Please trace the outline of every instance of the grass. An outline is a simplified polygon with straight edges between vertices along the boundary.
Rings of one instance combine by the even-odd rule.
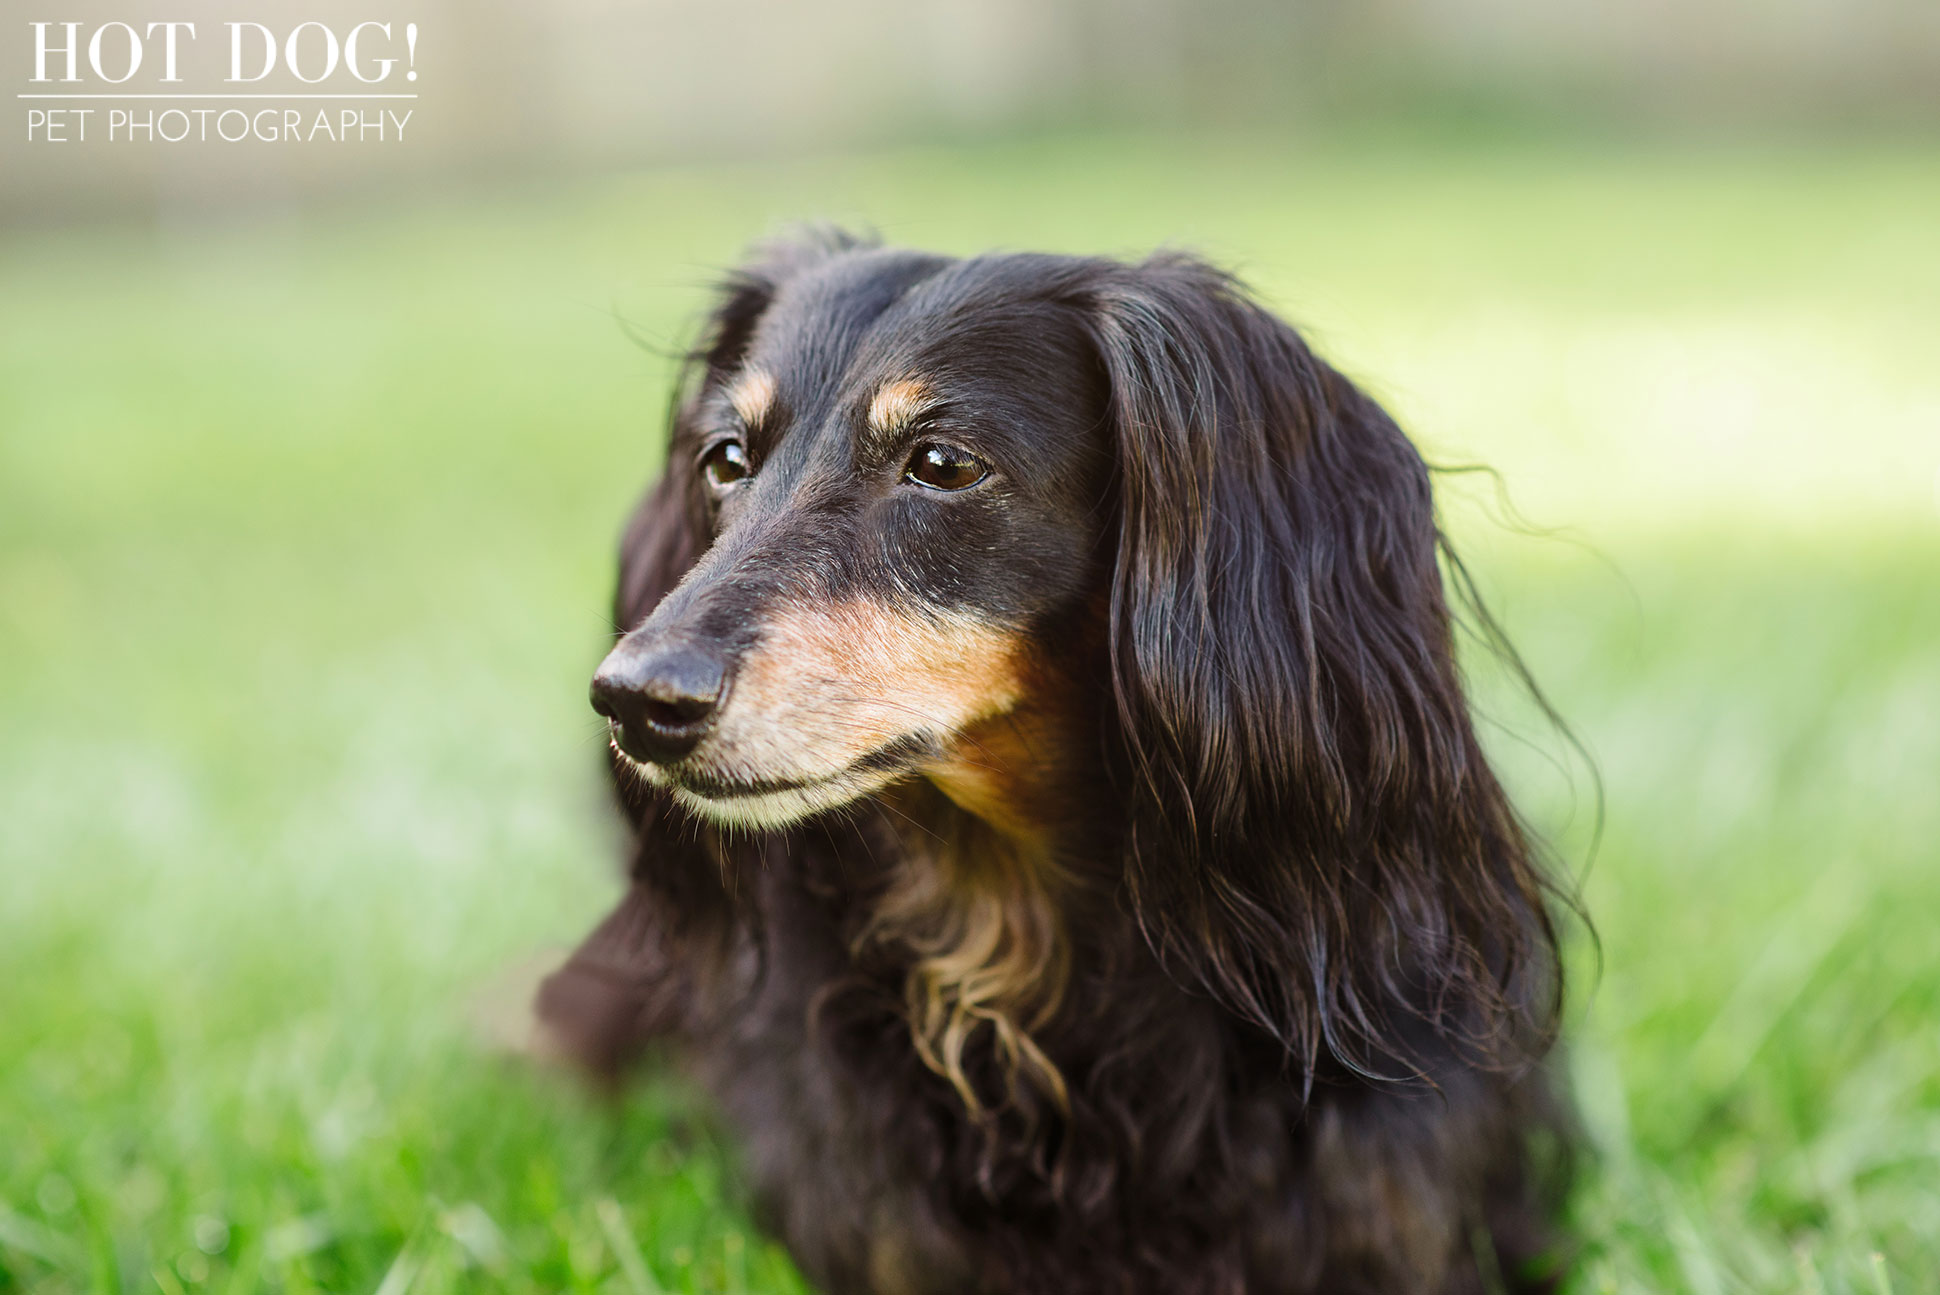
[[[1534,667],[1597,755],[1608,790],[1609,826],[1585,892],[1602,936],[1601,972],[1581,938],[1569,1057],[1597,1157],[1574,1206],[1586,1248],[1577,1291],[1918,1292],[1940,1280],[1940,369],[1939,155],[1924,145],[1731,149],[1054,139],[1000,146],[653,174],[193,229],[14,232],[0,243],[0,1291],[799,1291],[799,1280],[739,1214],[717,1134],[661,1082],[612,1109],[481,1044],[481,1023],[516,1020],[512,970],[575,940],[616,890],[584,680],[600,650],[615,526],[652,463],[668,365],[626,338],[676,339],[711,267],[785,217],[867,218],[901,242],[1120,251],[1183,241],[1231,262],[1394,407],[1437,459],[1490,461],[1547,539],[1497,526],[1485,482],[1449,477],[1449,519]],[[1481,661],[1475,669],[1501,758],[1532,818],[1580,863],[1590,820],[1587,783]]]

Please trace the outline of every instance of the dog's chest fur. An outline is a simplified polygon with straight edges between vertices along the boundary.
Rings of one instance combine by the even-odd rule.
[[[858,897],[873,892],[886,840],[857,830],[806,833],[773,852],[743,895],[727,973],[699,1003],[683,1046],[690,1068],[734,1127],[758,1212],[812,1278],[830,1292],[1108,1291],[1229,1293],[1352,1290],[1354,1273],[1378,1289],[1465,1290],[1447,1277],[1492,1164],[1507,1162],[1507,1095],[1497,1084],[1460,1076],[1439,1095],[1382,1093],[1334,1076],[1303,1100],[1300,1081],[1259,1042],[1236,1035],[1211,1005],[1182,991],[1157,969],[1130,928],[1079,933],[1081,956],[1058,1014],[1035,1038],[1062,1073],[1064,1107],[1016,1076],[994,1029],[972,1033],[962,1064],[983,1104],[975,1114],[917,1042],[904,983],[917,957],[857,940],[870,924]],[[1020,1085],[1006,1102],[1006,1074]]]

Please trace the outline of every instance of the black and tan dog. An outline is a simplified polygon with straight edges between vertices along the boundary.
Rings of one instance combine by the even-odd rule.
[[[1561,984],[1544,878],[1476,739],[1454,661],[1428,469],[1391,419],[1218,271],[1179,255],[1134,264],[1034,254],[951,259],[819,236],[772,248],[730,280],[675,404],[669,464],[624,538],[616,645],[593,680],[634,845],[627,898],[541,994],[541,1012],[565,1046],[610,1071],[660,1040],[709,1088],[740,1133],[759,1208],[811,1277],[833,1292],[1469,1292],[1546,1289],[1557,1276],[1547,1227],[1567,1155],[1541,1061],[1553,1038]]]

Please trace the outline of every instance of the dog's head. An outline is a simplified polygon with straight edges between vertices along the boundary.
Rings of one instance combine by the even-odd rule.
[[[1554,964],[1538,873],[1476,740],[1456,670],[1427,467],[1393,421],[1224,275],[1182,255],[1139,263],[1020,254],[959,260],[870,247],[837,237],[778,246],[729,281],[675,408],[669,467],[628,531],[618,611],[624,633],[592,685],[622,767],[706,822],[777,828],[927,776],[970,812],[1004,823],[1054,817],[1058,777],[1081,765],[1108,794],[1121,891],[1167,963],[1294,1050],[1371,1066],[1416,1026],[1395,1016],[1452,1013],[1430,1028],[1477,1035],[1544,1020]]]
[[[903,252],[858,249],[812,257],[799,250],[738,277],[723,304],[696,380],[675,417],[669,473],[641,526],[658,535],[674,517],[696,556],[663,598],[639,545],[630,543],[621,614],[628,632],[598,670],[592,693],[620,751],[697,815],[729,823],[776,827],[861,798],[899,779],[927,773],[969,798],[994,725],[1011,723],[1047,677],[1045,626],[1068,619],[1096,582],[1106,462],[1101,380],[1079,320],[1043,294],[1048,257],[955,262]]]

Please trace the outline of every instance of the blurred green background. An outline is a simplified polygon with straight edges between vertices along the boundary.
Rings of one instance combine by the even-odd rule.
[[[1167,119],[967,130],[825,131],[818,143],[464,174],[261,201],[245,185],[187,215],[165,200],[78,188],[10,193],[0,266],[0,1291],[798,1291],[799,1281],[739,1213],[723,1135],[658,1079],[607,1105],[512,1054],[531,973],[586,931],[618,891],[587,678],[602,649],[617,523],[654,466],[670,364],[714,273],[752,237],[804,216],[869,224],[892,240],[964,253],[994,247],[1125,253],[1183,243],[1230,265],[1399,415],[1435,461],[1498,468],[1520,523],[1484,477],[1444,478],[1447,520],[1534,669],[1601,765],[1609,820],[1584,891],[1602,949],[1577,932],[1569,1059],[1596,1156],[1576,1200],[1581,1291],[1919,1292],[1940,1289],[1940,352],[1940,139],[1890,94],[1857,119],[1819,104],[1776,126],[1684,109],[1676,121],[1527,107],[1474,114],[1472,96],[1389,112],[1199,110],[1186,80]],[[1474,680],[1496,752],[1563,869],[1583,871],[1595,811],[1589,775],[1484,658]]]

